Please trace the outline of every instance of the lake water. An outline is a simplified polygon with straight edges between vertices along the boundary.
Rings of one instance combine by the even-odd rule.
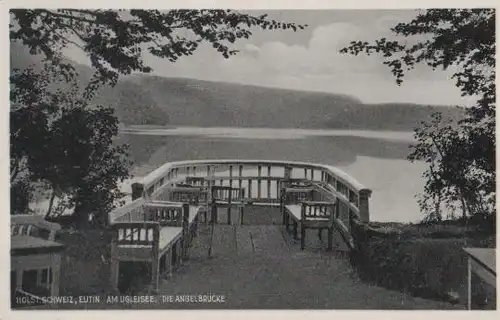
[[[203,159],[253,159],[303,161],[328,164],[338,167],[365,185],[373,190],[370,204],[371,221],[416,222],[423,218],[419,210],[415,195],[423,190],[424,182],[421,176],[426,167],[425,163],[411,163],[406,160],[410,144],[414,142],[411,132],[325,130],[250,128],[204,128],[186,127],[159,129],[139,129],[135,127],[133,132],[121,133],[120,141],[131,144],[131,155],[136,165],[134,170],[135,180],[167,161],[173,161]],[[130,181],[124,188],[129,190]]]
[[[320,130],[253,128],[202,128],[188,127],[153,129],[136,126],[133,131],[122,132],[118,138],[118,142],[130,143],[131,157],[135,164],[133,171],[134,178],[121,185],[124,192],[131,192],[130,184],[167,161],[173,161],[203,159],[252,159],[301,161],[328,164],[339,168],[355,178],[373,191],[370,201],[370,217],[371,221],[416,222],[424,218],[419,210],[415,195],[423,190],[424,182],[421,176],[426,167],[425,163],[411,163],[406,160],[410,145],[413,141],[411,132],[360,131],[334,130]],[[48,201],[42,201],[35,205],[43,213],[48,205]]]

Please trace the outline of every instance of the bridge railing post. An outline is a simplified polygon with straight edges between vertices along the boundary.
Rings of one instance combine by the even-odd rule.
[[[291,179],[292,167],[290,166],[285,166],[284,171],[284,179],[285,181],[289,181]]]
[[[359,191],[359,206],[360,220],[363,222],[369,222],[370,220],[369,207],[369,199],[371,195],[372,191],[368,189],[363,189]]]
[[[131,185],[132,191],[132,201],[142,197],[143,195],[144,189],[144,185],[141,183],[136,182]]]

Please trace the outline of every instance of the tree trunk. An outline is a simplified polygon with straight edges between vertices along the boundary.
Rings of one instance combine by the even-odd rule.
[[[442,199],[441,190],[439,190],[437,196],[437,200],[435,204],[435,215],[439,222],[440,221],[442,220],[441,209],[441,203]]]
[[[45,216],[45,220],[48,220],[50,217],[51,212],[53,207],[53,205],[55,198],[56,194],[55,189],[52,189],[52,192],[51,197],[49,203],[49,207],[47,212]]]
[[[467,215],[468,209],[466,203],[466,202],[463,196],[461,194],[460,198],[462,207],[462,216],[465,221],[467,219]]]
[[[86,210],[85,206],[76,206],[74,211],[71,217],[72,217],[72,221],[77,229],[87,228],[89,224],[89,220],[88,222],[89,217],[88,210]]]

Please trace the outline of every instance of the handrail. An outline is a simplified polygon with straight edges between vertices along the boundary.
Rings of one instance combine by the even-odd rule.
[[[118,219],[132,211],[141,210],[145,203],[159,198],[165,188],[171,187],[180,182],[184,182],[187,177],[194,177],[205,178],[210,185],[227,185],[240,188],[248,182],[247,190],[248,198],[255,203],[261,202],[266,203],[279,202],[279,193],[271,195],[275,191],[279,191],[281,181],[290,181],[295,179],[302,179],[320,187],[325,192],[341,202],[349,215],[354,215],[362,221],[369,221],[369,198],[372,191],[341,170],[329,165],[290,161],[226,159],[223,160],[196,160],[172,162],[166,163],[153,171],[145,177],[132,185],[134,201],[123,207],[117,209],[110,213],[110,221]],[[296,172],[305,177],[297,178]],[[249,174],[248,169],[252,169],[253,174]],[[277,168],[281,173],[276,174]],[[258,175],[254,175],[257,168]]]
[[[303,162],[291,161],[263,160],[222,159],[224,160],[194,160],[173,162],[169,162],[159,167],[150,173],[139,182],[145,186],[145,189],[150,186],[158,182],[159,180],[167,175],[168,171],[174,168],[197,165],[203,165],[207,166],[218,165],[260,165],[264,166],[268,165],[281,166],[292,166],[319,170],[323,169],[329,171],[344,183],[350,185],[354,189],[362,190],[365,189],[369,190],[365,186],[343,171],[335,167],[328,165]]]
[[[138,198],[124,205],[113,210],[109,213],[109,218],[110,224],[121,221],[122,220],[117,220],[121,218],[126,214],[128,214],[134,211],[138,211],[142,210],[144,205],[147,201],[143,198]],[[132,219],[127,219],[130,220]]]

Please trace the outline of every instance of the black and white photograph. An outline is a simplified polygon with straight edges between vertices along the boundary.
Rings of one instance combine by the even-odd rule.
[[[134,2],[132,7],[109,1],[88,4],[22,5],[9,1],[3,6],[8,23],[9,77],[5,161],[10,176],[4,197],[10,216],[10,240],[4,239],[10,258],[10,294],[3,297],[12,317],[24,310],[34,317],[37,310],[193,310],[496,310],[496,39],[496,9],[493,3],[443,7],[382,8],[338,8],[252,7],[251,1],[231,7],[211,3],[197,7],[155,3]]]

